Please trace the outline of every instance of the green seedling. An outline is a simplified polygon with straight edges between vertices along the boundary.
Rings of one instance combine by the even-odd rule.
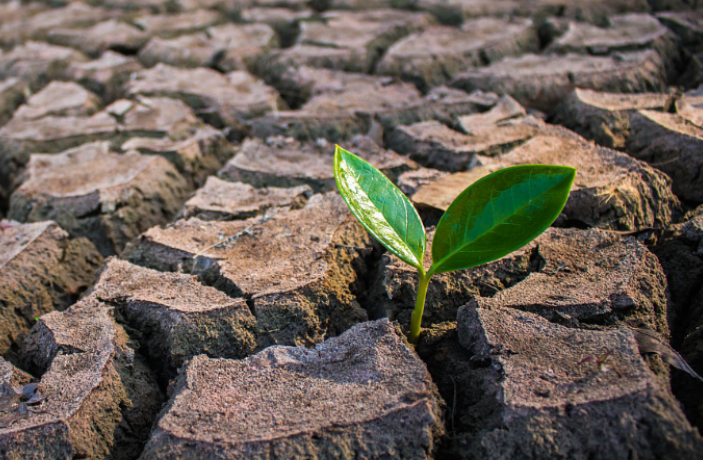
[[[411,202],[383,173],[357,156],[337,146],[334,158],[334,174],[339,191],[352,212],[366,229],[371,234],[392,253],[418,270],[419,278],[416,304],[411,316],[409,342],[418,343],[428,285],[432,275],[470,268],[496,260],[524,246],[545,231],[558,216],[566,203],[576,172],[575,168],[549,165],[521,165],[503,169],[482,178],[464,190],[451,204],[438,223],[432,246],[432,263],[427,271],[423,264],[426,246],[426,235],[423,223]]]

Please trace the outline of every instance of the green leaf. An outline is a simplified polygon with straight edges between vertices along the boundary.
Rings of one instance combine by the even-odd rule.
[[[423,224],[414,207],[409,200],[387,177],[372,165],[337,145],[334,158],[334,173],[339,191],[353,213],[365,228],[382,244],[391,252],[407,263],[417,268],[424,274],[422,263],[426,245],[426,236]]]
[[[561,166],[537,165],[521,165],[503,169],[481,178],[462,192],[451,204],[438,223],[432,246],[433,265],[428,273],[442,273],[474,267],[500,258],[527,244],[547,229],[558,216],[566,203],[577,171],[573,168]]]

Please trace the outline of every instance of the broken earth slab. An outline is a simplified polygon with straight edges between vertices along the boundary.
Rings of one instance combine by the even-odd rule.
[[[193,189],[201,185],[209,175],[220,169],[233,154],[232,146],[225,137],[223,132],[208,125],[202,125],[190,136],[182,140],[173,140],[168,137],[155,138],[151,137],[135,137],[122,144],[121,149],[125,151],[137,151],[143,154],[158,155],[162,156],[172,163],[185,178],[189,180]]]
[[[340,333],[367,317],[366,312],[358,305],[352,292],[361,288],[360,273],[366,270],[362,257],[366,255],[368,236],[349,211],[342,198],[338,194],[331,193],[324,195],[313,195],[302,209],[288,211],[281,210],[256,218],[233,221],[203,221],[196,218],[177,221],[165,228],[153,227],[132,243],[123,256],[132,263],[162,271],[184,272],[198,275],[205,284],[216,287],[230,296],[247,298],[258,325],[257,347],[263,347],[273,344],[310,345]]]
[[[31,41],[16,47],[5,53],[0,52],[0,78],[16,77],[26,81],[33,91],[37,91],[53,80],[67,80],[67,70],[72,64],[87,61],[87,57],[81,53],[71,48],[57,46],[44,43]]]
[[[275,31],[279,38],[281,48],[288,48],[294,44],[300,32],[300,21],[308,18],[314,15],[314,12],[310,10],[294,11],[284,8],[266,8],[256,7],[242,10],[240,14],[241,19],[247,23],[262,23],[267,25]]]
[[[206,221],[229,220],[239,220],[263,215],[270,212],[272,208],[289,208],[294,209],[302,207],[313,193],[312,188],[308,185],[302,185],[284,188],[280,187],[268,187],[256,188],[249,184],[241,182],[229,182],[210,175],[204,186],[198,189],[193,197],[186,202],[180,216],[187,219],[193,217]]]
[[[645,161],[668,175],[672,181],[672,188],[675,194],[683,200],[696,204],[703,203],[703,176],[699,173],[703,165],[703,157],[700,150],[703,145],[703,128],[698,126],[679,114],[664,113],[648,110],[641,110],[634,113],[630,118],[631,132],[626,145],[626,151],[635,158]]]
[[[178,68],[159,63],[153,68],[144,70],[134,75],[126,85],[125,92],[128,96],[169,97],[181,100],[194,109],[199,116],[217,127],[228,127],[241,136],[246,130],[244,126],[246,120],[285,108],[285,104],[276,91],[245,71],[235,71],[224,75],[214,70],[205,68],[189,69]]]
[[[0,80],[0,126],[10,119],[16,108],[23,103],[29,92],[29,88],[27,82],[18,78],[9,78]]]
[[[440,401],[426,368],[387,319],[357,325],[340,336],[329,339],[312,349],[276,346],[241,361],[195,357],[182,372],[175,384],[173,397],[155,426],[141,459],[173,458],[232,457],[244,456],[251,459],[268,459],[271,451],[288,459],[375,459],[388,458],[429,459],[443,430],[440,418]]]
[[[665,337],[669,336],[666,288],[666,277],[656,257],[643,245],[631,237],[623,237],[616,233],[594,229],[587,230],[550,228],[535,241],[541,262],[539,270],[529,273],[525,279],[507,289],[497,292],[493,297],[480,299],[481,305],[506,306],[538,314],[551,321],[576,326],[582,323],[613,324],[625,321],[637,321],[660,333]]]
[[[626,154],[594,145],[564,128],[541,123],[539,134],[508,153],[495,158],[481,157],[479,165],[468,171],[445,176],[430,184],[420,187],[413,196],[413,201],[422,206],[445,210],[464,189],[482,177],[502,168],[522,164],[552,164],[569,166],[577,168],[577,175],[568,200],[556,224],[605,228],[624,231],[637,231],[668,226],[678,215],[682,205],[673,193],[671,182],[666,175],[644,163],[633,159]]]
[[[151,67],[160,62],[178,67],[198,67],[202,66],[215,67],[226,72],[237,70],[247,70],[250,64],[269,51],[278,47],[278,39],[273,29],[265,24],[228,24],[207,29],[205,32],[193,35],[187,35],[168,40],[155,37],[139,52],[139,59],[146,67]]]
[[[19,387],[30,383],[33,378],[31,375],[14,366],[9,362],[0,357],[0,386],[8,383],[12,386]],[[6,413],[4,406],[1,410]]]
[[[48,221],[36,223],[23,224],[9,220],[1,220],[0,225],[0,274],[3,280],[0,286],[0,355],[16,356],[23,338],[38,317],[55,309],[63,310],[73,303],[92,281],[94,273],[102,262],[102,258],[93,245],[84,238],[70,239],[67,233],[53,222]]]
[[[659,93],[625,94],[600,92],[587,89],[576,88],[557,109],[555,116],[551,121],[564,126],[576,132],[587,139],[592,140],[605,147],[624,150],[630,131],[630,116],[634,111],[643,109],[667,112],[673,100],[670,95]]]
[[[476,165],[477,155],[496,156],[507,152],[539,133],[541,124],[532,117],[527,117],[524,108],[509,96],[503,96],[490,110],[484,113],[467,115],[458,118],[458,123],[463,133],[455,130],[438,121],[428,121],[405,126],[396,126],[387,136],[386,143],[388,147],[411,158],[426,167],[453,172],[470,169]]]
[[[676,399],[647,366],[629,329],[582,330],[551,323],[540,316],[512,308],[511,300],[478,299],[459,310],[457,330],[459,341],[473,356],[473,361],[484,363],[478,370],[482,388],[473,390],[465,399],[476,398],[472,393],[483,393],[477,398],[483,403],[469,411],[457,414],[465,430],[453,439],[448,449],[460,458],[584,458],[601,455],[605,450],[612,459],[649,458],[698,458],[703,447],[703,441],[686,419]],[[591,361],[604,360],[600,365]]]
[[[167,381],[175,375],[178,368],[193,356],[200,354],[224,358],[242,358],[252,353],[256,347],[256,321],[244,298],[233,298],[212,287],[205,286],[193,275],[160,272],[137,266],[115,258],[109,258],[88,295],[114,308],[118,319],[129,326],[132,337],[140,343],[140,348],[155,366],[162,381]]]
[[[111,50],[127,54],[135,54],[149,39],[149,35],[138,28],[131,25],[126,22],[115,19],[109,19],[86,29],[69,28],[53,29],[48,32],[47,39],[49,43],[77,49],[91,57],[98,58],[104,51]]]
[[[142,67],[134,58],[111,51],[105,51],[99,59],[85,62],[72,62],[66,70],[67,79],[77,82],[100,96],[106,104],[124,96],[123,87],[131,75],[140,71]]]
[[[482,18],[465,22],[461,29],[446,26],[429,28],[409,35],[391,46],[378,64],[375,73],[399,77],[415,84],[425,92],[431,87],[439,86],[447,83],[459,73],[473,67],[477,67],[497,61],[507,56],[514,56],[539,50],[539,39],[531,20],[519,18],[504,19],[492,18]]]
[[[131,22],[137,27],[143,31],[149,36],[157,36],[163,38],[173,38],[182,35],[194,33],[225,22],[226,18],[217,11],[202,9],[183,12],[172,14],[154,14],[137,17]]]
[[[335,179],[333,174],[334,146],[323,140],[313,143],[303,143],[294,139],[279,136],[269,138],[265,141],[258,139],[247,139],[236,151],[235,155],[218,174],[219,178],[234,182],[237,181],[247,183],[257,187],[291,187],[301,185],[309,185],[315,193],[331,191],[336,189]],[[392,151],[381,148],[369,137],[357,136],[343,144],[344,148],[357,154],[383,172],[394,182],[402,172],[418,168],[414,162]]]
[[[322,14],[318,20],[304,21],[300,23],[300,33],[295,46],[282,51],[274,58],[275,66],[294,67],[305,66],[327,68],[352,72],[369,73],[373,71],[376,64],[386,50],[395,42],[405,36],[433,24],[433,18],[425,13],[386,9],[354,12],[348,11],[334,11]]]
[[[250,122],[253,134],[264,138],[278,135],[291,136],[302,141],[323,138],[334,142],[349,139],[359,134],[366,134],[376,125],[384,130],[388,130],[399,124],[408,124],[428,120],[438,120],[451,125],[456,125],[456,117],[485,110],[496,103],[499,97],[492,93],[475,92],[469,95],[460,90],[443,87],[435,88],[424,97],[413,85],[396,81],[390,77],[380,77],[304,67],[287,71],[274,83],[292,105],[302,104],[301,110],[276,112]]]
[[[703,37],[703,28],[701,24],[701,19],[703,19],[703,12],[699,10],[691,11],[664,11],[656,14],[657,19],[664,25],[676,34],[681,39],[681,45],[695,53],[699,53],[703,51],[702,41]]]
[[[666,66],[671,77],[676,77],[676,67],[681,64],[677,37],[655,17],[648,14],[635,13],[620,15],[613,15],[608,18],[608,25],[601,27],[583,22],[569,21],[562,35],[554,40],[544,51],[548,52],[565,53],[573,52],[596,55],[606,55],[618,52],[651,49],[659,54]]]
[[[700,287],[703,283],[703,206],[690,213],[682,223],[670,226],[662,236],[653,250],[658,257],[667,275],[673,305],[671,309],[673,313],[671,323],[673,334],[672,342],[695,371],[703,372],[703,349],[701,313],[703,309],[703,291]],[[703,429],[703,401],[700,390],[702,383],[681,372],[672,371],[672,389],[681,402],[689,420],[698,428],[699,432]]]
[[[53,312],[41,317],[25,341],[23,352],[23,365],[41,377],[37,392],[44,401],[24,411],[17,410],[0,430],[0,451],[5,459],[35,458],[42,459],[84,458],[94,460],[109,458],[124,460],[136,458],[142,448],[150,426],[158,411],[163,398],[150,371],[140,356],[136,355],[124,331],[115,322],[108,306],[85,299],[64,312]]]
[[[100,100],[96,95],[76,83],[53,81],[40,91],[28,98],[26,102],[15,111],[12,118],[24,120],[34,120],[48,116],[67,117],[75,116],[84,117],[91,116],[99,110]]]
[[[150,227],[167,222],[176,215],[189,191],[187,182],[168,161],[158,156],[146,155],[133,151],[122,154],[111,152],[108,142],[86,144],[57,154],[32,154],[27,167],[27,178],[13,194],[8,217],[24,222],[33,222],[53,219],[71,234],[88,237],[103,255],[120,253],[128,242]]]
[[[469,92],[477,90],[493,91],[510,95],[524,106],[551,113],[562,100],[576,87],[587,88],[607,92],[633,93],[648,92],[663,92],[666,87],[666,72],[662,59],[657,52],[650,50],[618,53],[611,56],[595,56],[572,54],[561,56],[539,55],[527,55],[517,58],[506,58],[489,66],[461,73],[449,85]]]
[[[61,8],[52,8],[25,18],[19,18],[13,22],[0,23],[0,47],[10,48],[30,40],[42,41],[46,39],[46,35],[52,30],[64,28],[88,27],[117,14],[116,12],[103,8],[90,6],[80,1],[74,1]]]
[[[0,26],[9,23],[32,16],[48,9],[48,5],[45,5],[33,3],[30,4],[24,3],[19,0],[7,0],[0,4]]]

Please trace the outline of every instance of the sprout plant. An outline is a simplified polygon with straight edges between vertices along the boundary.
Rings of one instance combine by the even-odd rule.
[[[411,316],[409,342],[416,344],[419,338],[428,285],[432,275],[470,268],[496,260],[522,247],[537,237],[553,223],[565,205],[577,171],[570,167],[546,165],[522,165],[505,168],[483,177],[465,189],[451,204],[441,218],[436,228],[431,251],[432,263],[426,272],[423,263],[426,247],[426,235],[424,226],[416,210],[408,198],[379,170],[357,156],[337,146],[334,157],[334,174],[339,191],[352,212],[364,227],[389,251],[418,270],[419,277],[416,304]]]

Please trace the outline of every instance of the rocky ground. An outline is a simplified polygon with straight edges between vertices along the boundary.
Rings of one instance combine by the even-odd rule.
[[[125,0],[50,1],[0,0],[0,459],[482,459],[703,459],[703,332],[703,14],[695,0]],[[430,284],[420,343],[412,347],[405,339],[415,295],[416,273],[369,238],[337,193],[332,172],[334,142],[357,153],[385,172],[417,204],[431,240],[437,219],[461,190],[486,174],[511,164],[546,163],[574,166],[579,171],[567,205],[553,227],[528,246],[484,267],[435,276]]]

